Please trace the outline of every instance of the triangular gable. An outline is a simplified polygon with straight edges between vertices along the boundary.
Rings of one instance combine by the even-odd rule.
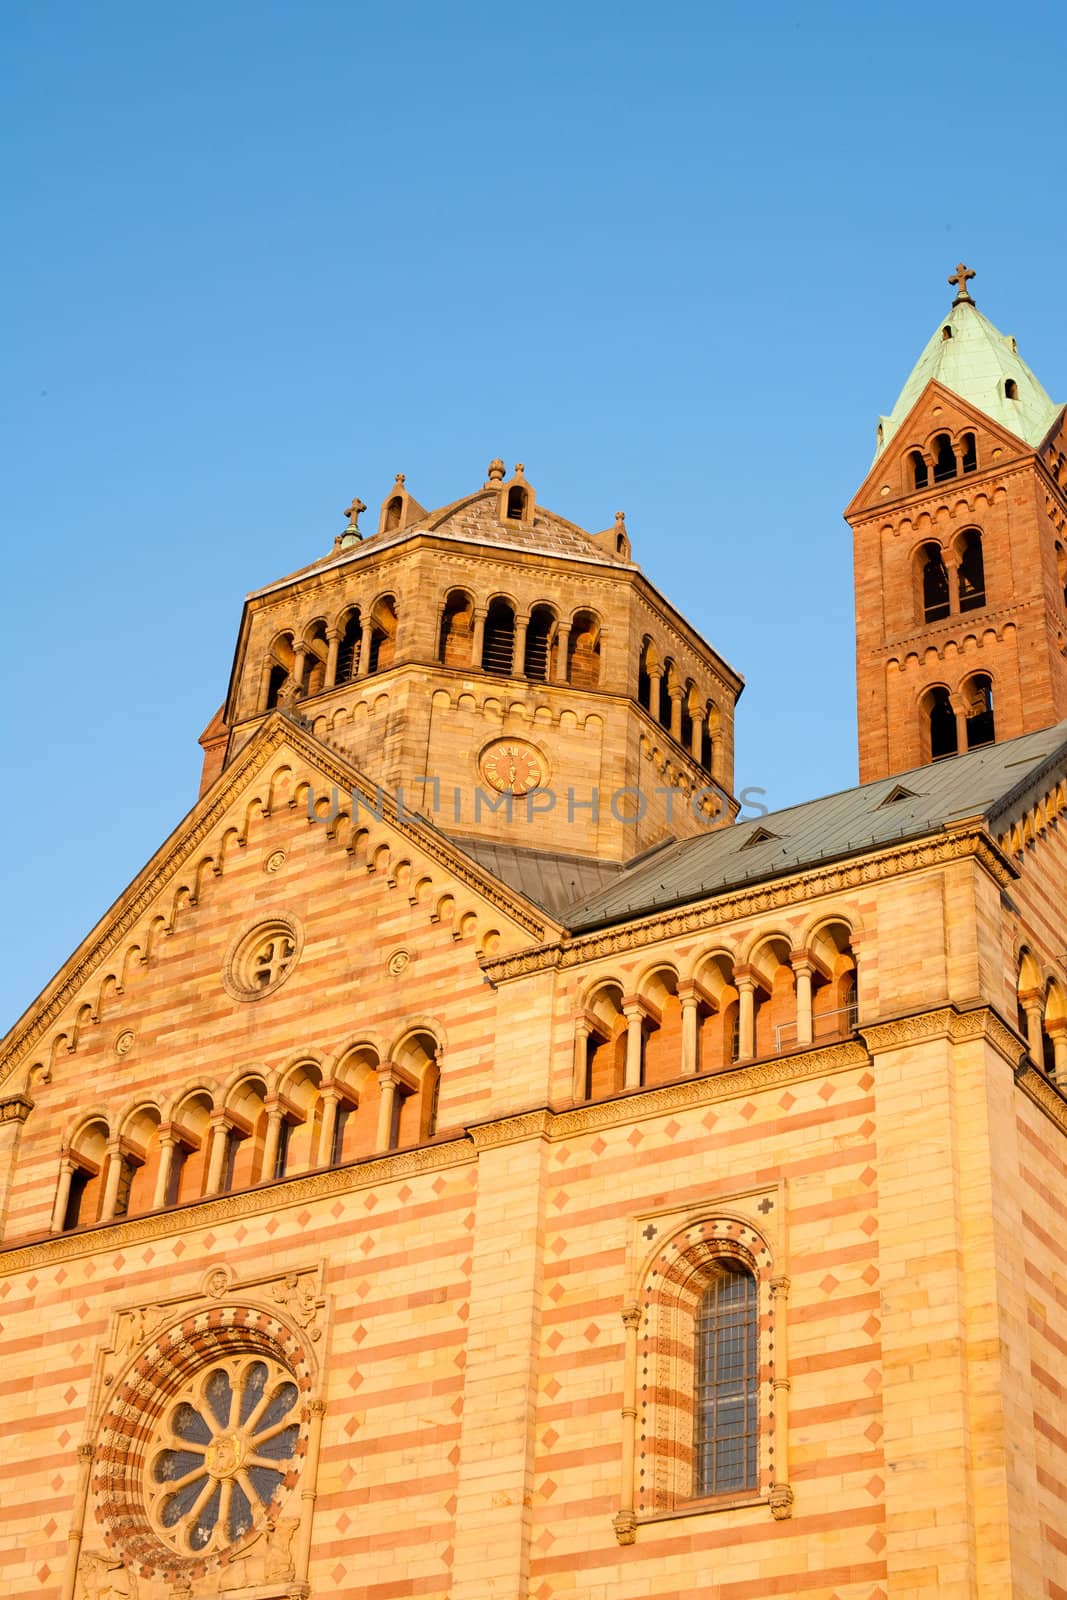
[[[940,384],[937,380],[930,380],[883,451],[877,455],[868,472],[845,511],[846,520],[889,501],[902,498],[901,491],[884,498],[879,491],[884,483],[899,483],[902,459],[915,447],[917,439],[935,430],[939,422],[948,422],[946,418],[931,418],[929,426],[912,427],[922,412],[936,402],[951,409],[998,440],[1011,454],[1010,460],[1034,454],[1036,449],[969,401]],[[928,489],[921,492],[932,496],[949,492],[964,479],[954,478],[939,484],[931,483]],[[1064,416],[1062,409],[1049,431],[1054,431]],[[986,470],[987,463],[982,463],[979,472]]]
[[[393,797],[379,792],[349,762],[283,713],[275,713],[224,771],[125,890],[0,1044],[0,1086],[17,1076],[19,1083],[38,1058],[37,1047],[53,1029],[66,1030],[65,1049],[75,1049],[79,1028],[96,1021],[101,1006],[98,989],[112,977],[111,994],[122,994],[124,965],[132,959],[145,963],[156,940],[169,934],[185,908],[196,907],[246,843],[250,830],[282,805],[306,827],[315,826],[343,860],[388,875],[399,859],[411,876],[408,900],[427,904],[433,920],[455,918],[454,937],[474,937],[480,954],[521,949],[557,937],[562,930],[543,910],[494,877],[429,825],[399,814]],[[308,821],[308,791],[322,821]]]

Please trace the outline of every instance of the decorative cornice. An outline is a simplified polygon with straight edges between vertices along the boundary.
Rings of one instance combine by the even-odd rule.
[[[1026,1052],[1026,1045],[988,1006],[979,1006],[963,1012],[954,1006],[947,1006],[930,1011],[860,1027],[859,1031],[873,1057],[891,1050],[931,1039],[942,1038],[958,1044],[975,1039],[986,1039],[1014,1070]]]
[[[560,1116],[546,1107],[470,1127],[466,1131],[477,1151],[494,1148],[535,1138],[551,1137],[553,1124]]]
[[[957,833],[935,834],[927,838],[796,873],[746,888],[708,896],[689,906],[672,908],[588,934],[574,936],[481,963],[489,981],[497,985],[554,967],[568,968],[627,953],[666,940],[686,937],[753,915],[762,914],[831,894],[846,892],[907,873],[942,866],[961,859],[975,858],[1002,888],[1019,874],[981,825]]]
[[[313,1201],[353,1192],[406,1177],[465,1164],[473,1158],[472,1144],[465,1134],[449,1140],[375,1158],[347,1167],[326,1169],[254,1189],[205,1198],[197,1202],[140,1217],[127,1218],[72,1233],[57,1234],[0,1250],[0,1276],[15,1273],[44,1262],[58,1262],[193,1231],[197,1228],[268,1213],[276,1213]]]
[[[1029,1060],[1024,1060],[1016,1070],[1016,1083],[1021,1092],[1055,1124],[1061,1132],[1067,1134],[1067,1103],[1062,1095],[1033,1065]]]

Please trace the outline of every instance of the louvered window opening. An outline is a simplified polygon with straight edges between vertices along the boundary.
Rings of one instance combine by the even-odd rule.
[[[716,1276],[701,1298],[696,1319],[695,1465],[694,1493],[701,1497],[755,1489],[757,1482],[758,1333],[756,1283],[750,1272],[727,1262],[716,1268]]]

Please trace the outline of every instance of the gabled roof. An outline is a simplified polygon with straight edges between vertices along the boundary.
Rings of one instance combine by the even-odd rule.
[[[880,440],[876,457],[882,453],[931,381],[936,381],[980,411],[1035,449],[1047,435],[1062,407],[1053,402],[1029,367],[1018,354],[1014,337],[1004,335],[969,301],[962,301],[941,319],[903,387],[890,414],[880,419]],[[1006,381],[1016,385],[1017,399],[1007,398]],[[951,329],[951,336],[946,338],[944,329]]]
[[[1067,769],[1067,721],[1059,725],[805,803],[674,844],[647,861],[624,870],[611,885],[561,911],[560,918],[573,932],[627,920],[661,909],[930,835],[972,817],[995,823],[999,832],[1010,822],[1015,799],[1023,800],[1040,770]]]

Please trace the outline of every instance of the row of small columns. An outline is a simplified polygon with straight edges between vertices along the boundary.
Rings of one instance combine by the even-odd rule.
[[[1029,990],[1019,992],[1019,1002],[1025,1014],[1028,1049],[1032,1060],[1039,1065],[1044,1061],[1043,1033],[1047,1033],[1053,1044],[1055,1081],[1059,1086],[1067,1087],[1067,1019],[1053,1019],[1047,1022],[1044,1018],[1044,996],[1041,990]]]
[[[391,1146],[397,1095],[405,1080],[391,1063],[377,1069],[380,1095],[374,1154],[386,1154]],[[246,1136],[252,1131],[228,1113],[217,1113],[210,1118],[210,1145],[205,1197],[218,1193],[222,1182],[229,1132],[236,1128]],[[338,1086],[327,1080],[321,1090],[323,1111],[318,1150],[319,1165],[328,1164],[335,1133],[338,1110],[344,1096]],[[280,1098],[274,1095],[266,1099],[267,1120],[261,1173],[267,1178],[273,1174],[286,1113]],[[99,1221],[114,1219],[125,1151],[121,1139],[115,1139],[108,1146],[105,1186]],[[164,1208],[175,1149],[181,1141],[169,1125],[163,1124],[158,1135],[160,1157],[151,1209]],[[52,1232],[62,1231],[70,1195],[71,1183],[77,1164],[71,1156],[62,1157],[52,1219]]]
[[[675,684],[668,687],[668,694],[671,702],[670,735],[677,743],[681,744],[682,720],[682,704],[685,693],[684,685]],[[702,754],[702,739],[705,723],[712,737],[713,746],[717,743],[711,730],[710,721],[714,713],[709,711],[705,718],[696,715],[693,719],[689,753],[699,762]],[[660,687],[664,669],[658,666],[647,670],[650,681],[650,700],[653,708],[659,705]]]
[[[632,995],[623,998],[622,1009],[627,1023],[624,1090],[641,1087],[644,1029],[647,1021],[659,1026],[660,1014],[647,999]],[[714,1010],[714,999],[693,980],[678,984],[678,994],[681,1005],[681,1077],[696,1075],[698,1065],[699,1012],[701,1004]],[[817,967],[807,951],[794,952],[791,962],[796,982],[796,1048],[813,1045],[814,1030],[812,981]],[[760,981],[752,967],[737,967],[733,976],[739,999],[739,1046],[736,1060],[741,1063],[755,1058],[755,993]],[[603,1034],[597,1018],[583,1012],[575,1021],[573,1078],[575,1098],[583,1098],[589,1037]]]
[[[512,677],[523,677],[527,633],[531,614],[516,614],[514,618],[514,631],[512,661]],[[553,681],[567,683],[569,641],[572,623],[558,621],[554,642],[558,644],[556,667]],[[476,608],[473,614],[472,643],[472,664],[476,667],[480,665],[484,646],[484,630],[489,608]],[[599,637],[602,644],[604,635],[602,631]]]

